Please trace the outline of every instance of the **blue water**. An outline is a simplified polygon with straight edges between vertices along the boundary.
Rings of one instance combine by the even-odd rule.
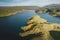
[[[0,18],[0,32],[2,32],[2,33],[0,33],[3,37],[4,35],[7,36],[6,38],[8,37],[9,38],[12,39],[12,37],[13,37],[13,39],[15,39],[15,37],[14,36],[11,36],[12,33],[13,35],[18,35],[18,34],[21,30],[20,29],[21,26],[26,25],[29,18],[30,18],[36,15],[36,13],[33,11],[32,10],[29,10],[29,11],[24,11],[25,12],[18,13],[14,15],[8,16],[8,17],[2,17],[2,18]],[[48,22],[55,22],[55,23],[60,23],[60,18],[57,17],[52,17],[52,16],[50,16],[47,12],[46,14],[41,14],[41,15],[39,15],[42,18],[46,19]],[[10,33],[10,35],[8,33]],[[9,35],[7,36],[7,34]],[[9,36],[11,36],[11,38]],[[3,31],[3,32],[2,31]],[[3,33],[3,34],[2,34]]]
[[[25,12],[18,13],[14,15],[6,17],[0,18],[0,30],[3,30],[8,32],[12,32],[18,30],[19,27],[23,25],[26,25],[27,22],[29,18],[30,18],[35,15],[34,11],[23,11]]]
[[[21,26],[26,25],[28,20],[30,18],[35,15],[35,12],[30,10],[30,11],[24,11],[25,12],[17,13],[18,14],[12,15],[13,16],[3,17],[3,18],[0,18],[0,32],[2,32],[2,33],[0,33],[0,34],[2,34],[3,37],[5,35],[4,39],[6,37],[7,38],[7,37],[10,38],[11,40],[13,37],[15,40],[17,40],[14,38],[14,35],[18,35],[19,32],[22,31],[20,29]],[[10,35],[13,35],[13,36],[9,37]],[[10,33],[8,34],[8,33]],[[9,36],[8,36],[9,35]],[[9,40],[9,39],[8,40]]]
[[[50,15],[48,14],[50,13],[42,13],[44,14],[40,14],[40,17],[45,19],[49,22],[58,23],[60,23],[60,18],[58,17],[54,17]]]

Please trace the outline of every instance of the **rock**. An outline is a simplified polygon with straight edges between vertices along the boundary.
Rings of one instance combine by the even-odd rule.
[[[60,12],[54,12],[50,13],[50,15],[57,17],[60,17]]]
[[[41,18],[37,15],[29,19],[26,26],[20,28],[25,32],[20,33],[18,34],[22,37],[24,37],[34,34],[42,33],[44,35],[41,37],[37,37],[30,40],[36,40],[40,39],[45,40],[54,40],[50,34],[49,31],[53,31],[51,30],[56,31],[60,31],[60,24],[54,23],[50,23],[45,20],[46,19]]]
[[[37,15],[29,19],[27,23],[29,23],[27,24],[35,22],[38,23],[43,23],[48,21],[42,18],[39,18],[41,17]]]
[[[46,13],[47,11],[47,9],[45,8],[41,8],[35,11],[38,15],[39,14]]]

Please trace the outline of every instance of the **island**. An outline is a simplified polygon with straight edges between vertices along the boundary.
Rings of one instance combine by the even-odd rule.
[[[49,10],[47,8],[40,8],[35,11],[38,15],[39,14],[45,13]]]
[[[39,14],[48,13],[49,11],[49,15],[56,17],[60,17],[60,9],[54,8],[49,9],[47,8],[41,8],[35,11],[38,15]]]
[[[48,13],[49,11],[49,15],[56,17],[60,17],[60,4],[49,4],[51,5],[47,5],[38,9],[35,11],[37,14]]]
[[[51,5],[47,5],[42,8],[47,8],[48,10],[46,11],[50,13],[48,14],[55,17],[60,17],[60,4],[49,4]]]
[[[50,15],[56,17],[60,17],[60,12],[54,12],[50,13]]]
[[[18,34],[22,37],[24,37],[35,34],[37,35],[38,33],[41,34],[42,32],[42,36],[30,39],[33,40],[54,40],[50,34],[49,31],[60,31],[60,24],[56,23],[47,22],[47,20],[40,17],[41,16],[36,15],[34,16],[28,20],[28,21],[26,26],[22,26],[21,29],[25,32],[21,32]]]

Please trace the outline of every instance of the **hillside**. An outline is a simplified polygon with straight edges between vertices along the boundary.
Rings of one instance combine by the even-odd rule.
[[[31,10],[39,9],[41,7],[35,6],[0,6],[0,9],[5,9],[9,8],[14,9],[20,9]]]
[[[26,10],[35,10],[39,8],[40,7],[34,6],[2,6],[4,7],[0,6],[0,17],[8,16],[16,14],[18,12],[20,12]]]
[[[42,8],[56,8],[60,9],[60,4],[49,4],[51,5],[47,5]]]
[[[54,38],[52,37],[53,35],[51,36],[50,31],[59,31],[60,32],[60,24],[57,24],[57,23],[51,23],[46,21],[48,21],[42,18],[40,16],[37,15],[29,19],[26,26],[23,26],[21,28],[23,30],[23,32],[19,33],[20,36],[24,38],[24,37],[29,37],[31,35],[32,39],[29,39],[29,40],[54,40]],[[35,38],[33,35],[37,35]],[[38,35],[40,35],[38,36]],[[28,38],[27,39],[28,40]],[[57,34],[56,35],[57,35]],[[58,36],[59,36],[59,35]],[[56,37],[56,36],[55,36]],[[22,40],[22,39],[21,39]],[[25,39],[24,40],[25,40]]]
[[[56,16],[60,17],[60,4],[49,4],[51,5],[47,5],[43,7],[42,7],[35,11],[36,13],[40,14],[49,12],[49,15]]]
[[[60,4],[50,4],[52,5],[48,5],[43,8],[46,8],[50,10],[48,10],[50,13],[51,14],[49,15],[56,16],[60,17]]]

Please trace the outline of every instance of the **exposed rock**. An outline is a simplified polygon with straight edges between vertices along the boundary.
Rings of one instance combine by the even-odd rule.
[[[60,12],[54,12],[50,13],[50,15],[57,17],[60,17]]]
[[[45,8],[41,8],[35,11],[38,15],[39,14],[46,13],[47,11],[47,9]]]
[[[42,32],[43,36],[41,37],[32,38],[31,40],[54,40],[50,34],[49,31],[53,31],[51,30],[56,31],[60,31],[60,24],[54,23],[50,23],[45,20],[46,19],[41,18],[37,15],[28,20],[27,24],[28,25],[20,28],[25,31],[21,33],[18,34],[22,37],[25,37],[30,35],[33,34],[37,34]]]
[[[33,17],[28,20],[27,24],[35,22],[36,23],[44,23],[48,21],[42,18],[39,18],[41,17],[37,15]]]

